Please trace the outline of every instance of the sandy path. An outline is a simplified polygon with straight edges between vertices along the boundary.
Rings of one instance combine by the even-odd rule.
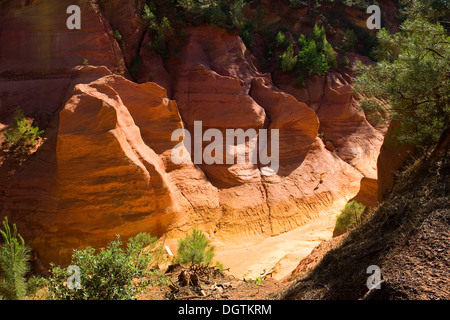
[[[226,268],[230,268],[230,273],[238,278],[250,278],[254,279],[259,276],[264,271],[274,270],[273,277],[276,279],[281,279],[288,275],[298,265],[299,261],[308,255],[320,242],[331,238],[335,223],[337,212],[327,217],[319,219],[286,233],[276,236],[267,238],[255,244],[239,248],[231,249],[220,243],[214,243],[216,250],[215,259],[223,264]]]

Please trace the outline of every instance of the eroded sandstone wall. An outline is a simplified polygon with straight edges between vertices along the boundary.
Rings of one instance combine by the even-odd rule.
[[[166,65],[133,42],[127,44],[132,50],[123,54],[112,34],[113,28],[94,2],[79,1],[83,11],[83,28],[77,32],[64,29],[68,1],[36,1],[13,1],[1,4],[1,22],[0,97],[0,131],[7,126],[16,107],[21,106],[29,117],[44,118],[45,140],[31,157],[19,166],[4,160],[0,167],[0,216],[8,215],[44,262],[66,263],[74,247],[103,246],[118,234],[126,238],[143,231],[173,239],[194,227],[200,228],[216,239],[231,242],[251,241],[285,232],[339,208],[358,193],[362,178],[376,178],[376,160],[384,134],[367,123],[363,112],[357,111],[349,82],[340,73],[312,79],[304,91],[290,90],[286,81],[273,81],[271,75],[259,72],[250,53],[237,34],[207,26],[186,28],[186,44],[180,52],[181,58]],[[277,174],[264,177],[261,164],[198,165],[191,162],[178,165],[171,162],[171,152],[177,142],[171,141],[172,131],[184,128],[192,132],[194,121],[202,121],[204,129],[215,128],[223,132],[227,129],[278,129],[280,133],[280,165]],[[136,51],[141,55],[140,84],[132,82],[124,67]],[[130,26],[130,19],[127,25],[113,27],[146,37],[141,29]],[[335,149],[327,148],[319,135],[323,131],[333,142]],[[154,71],[157,84],[146,79]],[[133,16],[135,11],[122,8],[124,13]],[[105,10],[120,10],[113,5]],[[89,65],[81,66],[85,58]]]

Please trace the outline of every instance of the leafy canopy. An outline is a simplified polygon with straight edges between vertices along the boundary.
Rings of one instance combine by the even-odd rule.
[[[209,265],[212,261],[214,254],[215,247],[210,245],[210,241],[206,237],[204,233],[194,228],[194,229],[183,238],[178,241],[177,258],[177,262],[183,265],[198,266],[202,266]]]
[[[374,98],[388,103],[390,118],[399,122],[401,127],[397,130],[398,141],[420,146],[426,146],[436,141],[444,129],[450,125],[450,38],[445,30],[439,23],[433,24],[423,18],[412,20],[407,20],[403,23],[399,33],[391,34],[383,28],[378,34],[379,47],[376,53],[380,62],[373,66],[365,66],[360,63],[358,69],[358,75],[355,80],[355,89],[364,95],[369,99]],[[368,107],[368,112],[381,108],[381,104],[374,99],[369,103],[363,103],[362,106]]]
[[[70,275],[62,267],[52,265],[51,271],[52,275],[48,280],[48,288],[51,299],[76,300],[124,300],[135,299],[143,286],[157,283],[164,284],[165,280],[164,276],[150,267],[154,265],[154,250],[142,250],[148,245],[155,245],[156,239],[146,234],[140,234],[129,240],[126,250],[122,248],[122,242],[118,234],[116,241],[111,241],[108,246],[97,251],[91,247],[81,250],[74,250],[72,257],[71,265],[78,267],[80,272],[80,288],[71,288],[66,284]]]
[[[43,132],[42,130],[29,124],[22,110],[18,108],[15,112],[14,122],[11,125],[9,129],[4,132],[4,135],[6,139],[6,144],[15,152],[19,154],[23,154],[28,152],[30,148],[36,145],[38,138]]]
[[[305,76],[312,75],[323,75],[330,69],[336,67],[337,63],[332,46],[327,40],[324,27],[320,27],[316,24],[311,34],[306,38],[303,34],[299,37],[297,43],[300,50],[297,55],[294,52],[293,44],[289,45],[284,53],[279,56],[280,67],[283,72],[292,72],[299,78],[299,82],[302,83]]]

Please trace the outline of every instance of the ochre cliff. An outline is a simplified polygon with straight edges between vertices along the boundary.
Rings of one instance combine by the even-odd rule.
[[[73,249],[88,246],[101,247],[120,233],[125,239],[143,231],[172,240],[194,227],[202,229],[211,237],[226,242],[251,241],[286,232],[339,208],[359,193],[362,179],[377,179],[376,163],[384,132],[373,127],[357,108],[348,76],[336,73],[310,79],[304,89],[291,86],[288,78],[272,76],[258,71],[251,54],[237,34],[208,26],[186,27],[186,43],[177,58],[166,64],[134,42],[118,44],[112,34],[113,28],[143,38],[148,37],[138,23],[108,21],[96,5],[80,1],[83,11],[83,29],[71,32],[65,28],[66,9],[70,1],[32,1],[27,6],[16,0],[1,4],[0,115],[0,131],[10,125],[15,107],[20,107],[45,130],[44,141],[36,152],[18,167],[0,158],[0,216],[9,216],[44,263],[66,263]],[[227,129],[279,129],[279,170],[271,176],[262,175],[266,168],[260,164],[194,164],[191,160],[183,164],[173,164],[170,154],[178,141],[171,141],[172,131],[185,128],[193,134],[194,121],[202,121],[203,129],[215,128],[223,132]],[[135,54],[140,54],[141,63],[136,84],[125,69]],[[133,10],[106,4],[100,1],[108,17],[108,10],[118,10],[130,18],[137,13]],[[325,136],[333,145],[326,146]],[[35,17],[45,12],[45,19]],[[82,65],[85,58],[89,65]]]

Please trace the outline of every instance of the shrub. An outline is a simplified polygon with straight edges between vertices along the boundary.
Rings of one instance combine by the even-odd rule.
[[[157,266],[165,261],[165,250],[162,243],[158,239],[157,237],[154,237],[147,233],[143,232],[138,234],[134,237],[128,239],[128,243],[127,245],[128,251],[131,256],[139,256],[142,250],[150,254],[149,259],[145,259],[140,261],[141,265],[137,265],[140,269],[145,270]]]
[[[351,29],[347,29],[344,35],[341,46],[341,50],[344,52],[353,51],[355,50],[355,46],[357,38],[356,33]]]
[[[176,257],[177,262],[183,265],[188,265],[192,267],[202,266],[206,266],[210,264],[214,256],[215,247],[210,245],[210,241],[206,237],[204,233],[194,228],[190,234],[187,234],[185,238],[178,241],[177,258]]]
[[[298,57],[294,54],[294,50],[292,44],[287,48],[287,49],[280,57],[280,66],[282,71],[284,72],[288,72],[293,70],[297,63],[297,61]]]
[[[249,22],[248,22],[244,24],[242,28],[240,28],[239,35],[242,40],[248,49],[249,48],[250,48],[253,42],[252,31],[253,33],[253,24]]]
[[[147,4],[145,4],[143,8],[142,15],[141,13],[142,18],[146,23],[149,28],[153,30],[157,28],[157,20],[155,15]]]
[[[319,52],[315,41],[311,39],[307,44],[298,54],[298,60],[297,73],[301,73],[309,75],[321,75],[327,72],[330,67],[327,62],[324,54]]]
[[[387,110],[389,121],[395,121],[399,123],[399,127],[395,132],[398,141],[425,149],[429,146],[438,141],[443,131],[450,126],[450,84],[449,80],[450,68],[450,38],[447,31],[439,24],[430,23],[421,19],[407,20],[402,24],[399,32],[394,34],[384,29],[380,30],[377,34],[379,45],[377,53],[379,61],[376,65],[368,66],[359,63],[357,70],[358,74],[354,82],[356,90],[362,95],[369,99],[374,98],[378,101],[378,109],[386,108],[382,103],[388,106]]]
[[[179,0],[177,6],[183,9],[183,19],[195,24],[204,23],[208,23],[214,26],[230,30],[237,30],[244,43],[249,47],[252,42],[251,32],[253,31],[253,23],[245,17],[243,10],[245,6],[245,1],[243,0]]]
[[[294,49],[292,44],[288,46],[285,52],[279,56],[280,67],[283,72],[293,72],[297,77],[297,83],[300,84],[304,83],[305,76],[312,75],[323,75],[331,68],[336,68],[337,62],[332,46],[326,39],[325,29],[316,25],[307,39],[304,35],[299,36],[297,43],[300,49],[297,55],[294,55]]]
[[[283,32],[279,31],[276,36],[275,42],[275,46],[277,47],[281,47],[286,45],[287,41],[285,34]]]
[[[294,8],[298,8],[302,6],[305,6],[306,5],[305,1],[299,0],[289,0],[289,2],[290,6]]]
[[[28,153],[31,147],[36,146],[39,136],[44,132],[38,128],[33,126],[29,123],[21,109],[17,109],[15,113],[14,121],[11,125],[10,129],[6,130],[4,133],[6,140],[6,145],[13,150],[16,154],[21,155]]]
[[[120,30],[115,29],[113,32],[113,34],[114,38],[118,41],[116,42],[120,42],[123,38],[119,31]]]
[[[35,275],[34,275],[27,279],[27,290],[28,288],[27,296],[29,299],[44,300],[46,299],[46,290],[44,289],[47,282],[45,278],[43,276]]]
[[[80,282],[81,288],[70,288],[67,284],[67,280],[69,276],[64,269],[59,266],[51,265],[51,276],[47,281],[51,299],[88,300],[124,300],[135,299],[142,287],[156,281],[162,281],[164,276],[157,271],[149,270],[148,266],[153,262],[153,260],[150,252],[143,251],[142,248],[147,242],[149,238],[143,235],[131,239],[128,244],[126,250],[121,248],[122,244],[119,234],[116,240],[109,243],[107,248],[102,248],[96,253],[95,249],[91,247],[81,250],[74,250],[72,257],[71,265],[78,267],[80,272]]]
[[[159,24],[156,17],[150,10],[148,6],[144,9],[143,18],[147,23],[149,28],[153,33],[153,40],[148,43],[148,49],[161,56],[167,58],[169,54],[167,46],[167,39],[172,33],[173,29],[170,22],[168,18],[164,16]]]
[[[17,228],[14,223],[12,233],[6,216],[3,222],[4,230],[0,230],[4,242],[0,246],[0,274],[1,278],[0,283],[0,296],[9,300],[23,300],[27,293],[26,275],[29,270],[28,260],[29,260],[30,249],[26,246],[23,238],[17,232]]]
[[[350,62],[349,58],[345,55],[342,55],[340,60],[340,64],[346,69],[350,69]]]
[[[366,207],[362,204],[355,201],[349,201],[346,205],[339,215],[338,215],[335,227],[334,233],[335,237],[337,235],[343,234],[355,227],[361,223],[362,215],[364,212]]]

